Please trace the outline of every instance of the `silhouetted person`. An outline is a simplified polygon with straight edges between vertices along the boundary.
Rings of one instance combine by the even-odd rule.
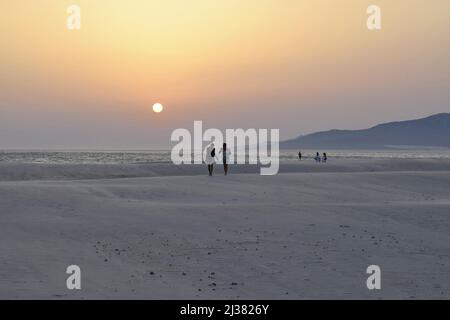
[[[327,161],[327,155],[328,154],[324,153],[323,154],[322,162],[326,163]]]
[[[321,158],[319,152],[317,152],[316,155],[316,157],[314,158],[316,162],[321,162]]]
[[[205,161],[208,167],[209,176],[212,176],[213,174],[213,167],[215,163],[215,148],[213,143],[211,143],[207,148],[206,152]]]
[[[223,143],[223,148],[221,149],[219,153],[222,153],[222,157],[224,169],[224,174],[227,175],[228,173],[228,168],[230,157],[231,152],[227,149],[227,144],[225,143]]]
[[[299,151],[298,156],[299,160],[302,160],[302,153],[300,152]]]

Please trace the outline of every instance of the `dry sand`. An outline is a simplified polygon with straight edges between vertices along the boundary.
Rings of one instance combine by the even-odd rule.
[[[450,299],[450,160],[355,160],[316,165],[310,162],[282,164],[281,174],[267,178],[256,174],[257,168],[231,168],[232,175],[224,178],[218,166],[215,177],[204,176],[205,168],[189,166],[181,168],[163,164],[116,166],[22,165],[16,164],[0,165],[0,298],[77,299],[123,298],[166,299],[276,299],[335,298],[339,299],[422,298]],[[382,290],[370,292],[366,286],[366,268],[371,264],[380,265],[382,273]],[[82,272],[82,291],[69,291],[66,287],[66,268],[70,265],[80,265]]]

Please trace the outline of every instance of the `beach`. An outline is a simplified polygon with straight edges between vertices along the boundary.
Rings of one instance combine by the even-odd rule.
[[[16,163],[0,164],[0,253],[0,299],[337,299],[450,299],[450,159],[380,159],[332,160],[326,164],[317,164],[310,160],[281,163],[280,174],[273,176],[260,176],[257,166],[231,166],[229,176],[223,176],[222,166],[215,166],[215,177],[208,177],[205,166],[176,166],[166,163],[123,165],[26,164]],[[80,266],[82,275],[82,290],[68,290],[66,286],[66,268],[70,265]],[[368,290],[366,268],[371,265],[380,265],[382,290]]]

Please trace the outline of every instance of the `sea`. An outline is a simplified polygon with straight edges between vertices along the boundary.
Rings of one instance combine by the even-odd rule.
[[[77,150],[66,151],[68,150],[0,150],[0,163],[52,164],[134,164],[157,163],[171,163],[171,150]],[[450,148],[444,148],[412,149],[406,149],[364,150],[301,150],[303,159],[311,159],[315,156],[316,152],[326,152],[329,159],[419,159],[450,159]],[[280,150],[280,161],[294,161],[298,160],[298,154],[299,150]]]

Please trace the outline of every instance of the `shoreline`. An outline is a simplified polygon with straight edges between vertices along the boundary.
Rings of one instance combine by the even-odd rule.
[[[200,176],[208,174],[206,165],[183,165],[177,166],[170,163],[126,164],[34,164],[12,163],[0,163],[0,181],[22,181],[45,180],[86,180],[157,177],[170,176]],[[450,171],[450,159],[332,159],[327,163],[316,163],[312,160],[292,161],[281,161],[279,173],[327,173],[378,172],[437,171]],[[260,165],[230,165],[230,175],[243,174],[260,174]],[[221,164],[216,164],[214,169],[215,175],[221,175],[223,171]]]

